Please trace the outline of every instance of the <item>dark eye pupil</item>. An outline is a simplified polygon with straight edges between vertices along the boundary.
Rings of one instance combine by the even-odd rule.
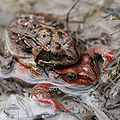
[[[84,79],[87,79],[88,77],[88,75],[86,75],[85,74]]]
[[[71,81],[75,81],[77,79],[77,75],[71,72],[66,74],[67,78]]]

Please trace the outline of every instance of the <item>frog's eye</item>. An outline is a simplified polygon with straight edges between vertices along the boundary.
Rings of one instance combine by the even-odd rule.
[[[77,78],[77,74],[75,74],[71,72],[67,73],[66,72],[66,77],[72,82],[76,80]]]

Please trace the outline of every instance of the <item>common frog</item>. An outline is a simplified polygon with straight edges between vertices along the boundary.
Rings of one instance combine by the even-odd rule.
[[[104,60],[103,69],[107,65],[108,60],[115,57],[112,51],[106,46],[97,44],[85,51],[85,49],[82,45],[81,42],[72,37],[68,32],[64,30],[64,25],[60,19],[53,15],[41,14],[37,14],[27,13],[18,15],[17,19],[8,24],[5,29],[2,36],[3,51],[3,59],[1,62],[1,68],[0,77],[4,79],[11,77],[16,79],[20,84],[25,85],[33,85],[38,84],[33,87],[31,94],[33,96],[40,102],[48,104],[53,104],[55,113],[57,109],[57,105],[61,106],[66,113],[66,110],[63,105],[54,99],[50,97],[49,90],[56,86],[62,90],[65,88],[66,91],[72,91],[72,92],[76,91],[70,88],[74,88],[77,86],[79,86],[77,90],[78,93],[81,89],[86,89],[95,84],[98,78],[98,72],[95,61],[93,59],[95,53],[99,54],[103,56]],[[47,71],[47,75],[41,75],[40,68],[49,66],[52,68]],[[13,65],[13,59],[15,62]],[[9,70],[9,72],[3,72]],[[44,79],[43,83],[41,81]],[[11,70],[12,64],[13,66]]]

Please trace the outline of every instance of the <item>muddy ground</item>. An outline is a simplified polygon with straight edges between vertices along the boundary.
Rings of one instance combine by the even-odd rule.
[[[68,115],[62,115],[61,118],[59,117],[53,119],[60,120],[66,119],[75,120],[77,119],[82,120],[120,120],[120,112],[119,114],[120,108],[120,83],[119,85],[120,79],[119,77],[120,75],[119,71],[120,67],[119,61],[120,59],[120,23],[120,1],[118,0],[80,0],[80,1],[72,11],[70,14],[70,20],[69,27],[70,31],[75,32],[77,32],[76,37],[84,42],[85,42],[86,46],[89,47],[94,44],[97,43],[101,43],[105,44],[110,47],[115,53],[118,49],[119,51],[115,54],[117,54],[117,58],[115,60],[117,64],[111,65],[112,63],[113,62],[109,63],[108,68],[110,67],[111,71],[103,72],[103,70],[101,70],[100,75],[101,73],[100,78],[97,85],[92,92],[88,94],[89,97],[93,97],[91,98],[95,103],[95,107],[91,102],[87,104],[87,101],[85,101],[81,98],[77,98],[72,96],[68,96],[63,94],[59,92],[57,92],[55,96],[64,105],[69,112]],[[69,11],[75,1],[76,0],[0,0],[0,28],[1,34],[6,24],[15,19],[16,14],[20,12],[24,12],[49,13],[59,15],[61,19],[65,22],[67,12]],[[6,96],[6,94],[5,94],[0,97],[1,102],[0,106],[0,110],[3,111],[3,109],[5,109],[2,105],[6,103],[8,98],[10,94]],[[100,60],[100,64],[99,62],[100,69],[102,65]],[[115,76],[113,80],[112,78],[114,73]],[[1,118],[6,120],[9,118],[3,118]],[[47,119],[52,120],[52,118],[46,118]],[[10,118],[9,119],[13,120],[14,120],[14,118]],[[113,20],[115,18],[118,20]]]

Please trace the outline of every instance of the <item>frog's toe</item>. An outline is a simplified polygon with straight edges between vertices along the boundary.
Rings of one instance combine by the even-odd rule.
[[[54,108],[54,113],[58,112],[57,111],[57,105],[61,107],[64,111],[66,114],[67,112],[67,111],[65,107],[59,102],[56,100],[52,98],[51,99],[48,93],[47,98],[45,94],[42,94],[42,99],[37,96],[39,95],[34,95],[36,98],[38,102],[50,105],[52,104]]]
[[[115,58],[115,54],[114,56],[113,52],[111,52],[107,53],[104,57],[103,55],[104,62],[103,65],[103,69],[104,69],[111,58]]]
[[[52,98],[51,97],[50,93],[47,91],[51,91],[49,90],[51,89],[53,85],[52,85],[48,83],[42,83],[38,84],[33,88],[31,92],[31,96],[34,96],[35,98],[38,102],[50,105],[53,105],[54,109],[54,113],[56,113],[57,109],[57,105],[61,107],[64,111],[66,114],[67,111],[63,105],[59,102],[56,100]]]
[[[57,109],[57,105],[61,107],[64,111],[66,114],[67,112],[66,108],[61,104],[61,103],[54,99],[51,99],[51,101],[54,107],[54,113],[56,113]]]

